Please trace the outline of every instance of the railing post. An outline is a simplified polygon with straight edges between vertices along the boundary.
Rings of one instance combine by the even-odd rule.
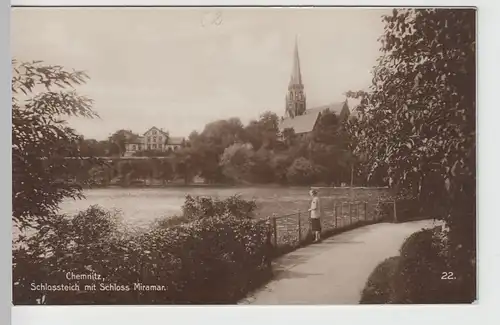
[[[397,211],[396,204],[396,200],[394,200],[393,205],[393,214],[394,222],[397,223]]]
[[[298,214],[298,246],[300,246],[301,242],[301,213],[299,209]]]
[[[269,270],[272,266],[272,258],[274,255],[274,251],[273,246],[271,240],[271,230],[272,232],[271,226],[271,222],[270,217],[267,217],[266,224],[266,228],[267,232],[266,237],[266,246],[268,251],[266,255],[266,263]]]
[[[353,222],[352,221],[352,202],[349,202],[349,215],[350,223],[349,225],[351,226]]]
[[[272,224],[274,239],[273,238],[274,243],[273,243],[275,248],[277,248],[277,228],[276,217],[277,216],[273,215],[272,220]]]
[[[341,217],[340,215],[341,219],[340,219],[342,222],[342,227],[345,226],[344,218],[343,209],[344,203],[342,200],[341,205],[341,212],[340,210]]]
[[[364,220],[367,221],[367,202],[364,202]]]
[[[334,227],[337,228],[337,210],[336,201],[334,201],[334,215],[333,213],[334,217]]]
[[[360,216],[359,212],[359,208],[360,202],[357,202],[356,205],[356,213],[357,221],[359,224],[360,219],[359,221],[359,214]]]

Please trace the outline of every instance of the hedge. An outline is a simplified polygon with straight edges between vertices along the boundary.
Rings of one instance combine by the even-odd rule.
[[[177,221],[175,225],[166,227],[158,224],[144,232],[134,232],[121,227],[116,215],[94,206],[73,217],[56,216],[39,232],[28,238],[22,238],[22,244],[13,250],[13,292],[14,304],[206,304],[235,303],[247,294],[269,280],[271,276],[270,255],[267,224],[227,214],[225,208],[210,216],[204,215],[197,220],[186,222]],[[78,283],[80,291],[65,291],[31,290],[33,284],[67,284]],[[75,274],[98,274],[102,279],[90,280],[70,280],[66,278],[69,271]],[[134,283],[165,286],[148,289],[161,289],[156,291],[136,290]],[[89,287],[85,290],[85,285],[96,284],[96,291]]]
[[[400,256],[390,258],[379,264],[371,274],[362,293],[360,303],[375,303],[382,304],[386,303],[405,304],[431,304],[470,303],[475,300],[475,293],[471,290],[462,289],[471,287],[470,278],[462,275],[469,271],[452,267],[454,258],[453,254],[449,254],[449,248],[447,244],[447,234],[439,227],[431,229],[425,229],[413,234],[405,241],[400,250]]]
[[[376,267],[369,277],[362,293],[360,303],[363,304],[381,304],[390,303],[393,296],[392,279],[396,271],[400,258],[399,256],[395,256],[386,259]]]

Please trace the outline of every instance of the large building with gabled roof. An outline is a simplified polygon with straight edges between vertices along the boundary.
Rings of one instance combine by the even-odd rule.
[[[169,152],[174,151],[178,149],[182,146],[184,142],[184,138],[178,137],[172,137],[166,132],[162,129],[153,126],[148,130],[141,136],[131,133],[127,138],[125,148],[126,146],[125,156],[133,156],[135,152],[144,151],[158,151]]]
[[[286,96],[285,114],[279,124],[279,128],[282,133],[286,129],[293,129],[296,134],[304,136],[311,133],[314,129],[322,113],[326,111],[332,112],[342,118],[347,118],[350,112],[347,101],[329,104],[307,109],[306,98],[304,86],[302,81],[302,77],[297,40],[295,43],[292,73],[290,79]]]

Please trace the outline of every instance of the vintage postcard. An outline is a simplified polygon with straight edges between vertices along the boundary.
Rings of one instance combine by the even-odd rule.
[[[11,20],[12,75],[13,305],[203,305],[226,304],[276,305],[417,304],[470,303],[476,301],[476,16],[475,8],[235,7],[14,7]]]

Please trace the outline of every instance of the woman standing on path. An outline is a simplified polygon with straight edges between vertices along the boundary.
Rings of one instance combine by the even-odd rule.
[[[321,226],[320,213],[321,215],[320,203],[317,190],[311,188],[310,192],[309,192],[312,198],[311,205],[310,209],[308,210],[310,213],[311,225],[313,233],[315,237],[314,241],[316,242],[320,241],[321,230]]]

